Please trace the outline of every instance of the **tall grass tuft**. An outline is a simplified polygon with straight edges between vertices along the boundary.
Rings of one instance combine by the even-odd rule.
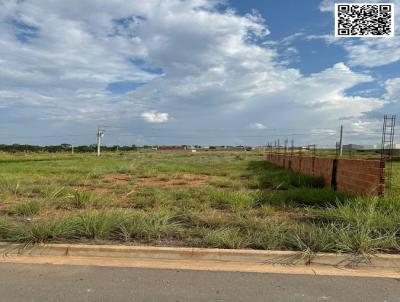
[[[357,199],[341,202],[323,209],[316,213],[317,216],[323,219],[344,224],[349,224],[350,226],[357,227],[360,225],[366,226],[379,232],[385,233],[390,232],[399,232],[400,228],[400,198],[395,198],[391,197],[385,198],[363,197],[358,197]]]
[[[248,238],[250,247],[258,249],[263,249],[280,250],[288,248],[289,237],[293,234],[293,227],[289,224],[285,222],[273,221],[262,220],[261,222],[253,223],[252,225],[248,226],[243,225],[243,229],[245,230],[245,233]]]
[[[234,211],[242,210],[251,208],[255,203],[255,199],[253,195],[245,191],[233,191],[217,190],[213,190],[215,191],[210,191],[209,195],[211,206],[221,209],[230,209]]]
[[[202,242],[204,246],[218,248],[242,248],[247,247],[249,243],[246,236],[243,236],[239,228],[225,227],[226,228],[214,229],[210,229],[204,228],[201,233],[203,237]]]
[[[92,239],[110,239],[114,234],[118,232],[124,222],[129,219],[129,214],[127,211],[113,210],[109,211],[101,210],[88,210],[79,214],[76,219],[82,236]]]
[[[379,252],[391,252],[400,251],[399,244],[397,240],[397,232],[389,231],[380,232],[370,227],[370,226],[361,224],[353,225],[347,224],[349,225],[339,225],[334,227],[336,249],[335,250],[339,252],[359,254],[369,254]]]
[[[303,207],[309,206],[316,207],[325,207],[330,205],[334,205],[341,202],[346,201],[351,201],[353,197],[351,194],[345,193],[336,192],[329,189],[303,188],[294,188],[289,190],[279,191],[267,192],[263,194],[262,199],[265,203],[270,203],[277,204],[282,203],[291,204]]]
[[[0,216],[0,239],[4,240],[8,240],[12,235],[12,232],[15,227],[15,223],[13,223],[9,217],[5,216]]]
[[[25,216],[30,216],[37,215],[42,209],[46,207],[46,203],[42,200],[33,199],[35,200],[28,201],[24,201],[17,204],[10,209],[9,212],[13,214]]]
[[[27,224],[18,224],[20,225],[13,224],[9,225],[8,234],[8,240],[13,241],[27,243],[27,244],[40,243],[51,241],[60,240],[66,240],[80,237],[79,236],[79,229],[75,221],[67,218],[62,217],[59,217],[48,220],[49,219],[43,219],[35,220]]]
[[[335,228],[331,225],[327,225],[305,224],[297,225],[295,231],[289,237],[289,246],[291,246],[291,249],[299,250],[307,253],[326,252],[330,252],[335,251]]]
[[[162,238],[175,237],[179,236],[182,230],[180,225],[178,222],[174,221],[175,217],[171,213],[165,212],[159,212],[149,213],[141,212],[137,212],[131,215],[129,219],[125,220],[121,226],[120,231],[120,235],[125,241],[129,241],[133,239],[137,239],[142,240],[149,242],[154,241],[158,241]]]
[[[93,193],[84,191],[76,190],[75,190],[70,198],[70,204],[75,208],[81,209],[85,208],[92,202],[93,198]]]

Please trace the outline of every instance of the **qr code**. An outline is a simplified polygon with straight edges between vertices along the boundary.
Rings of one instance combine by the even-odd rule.
[[[364,37],[366,36],[371,37],[394,37],[394,7],[393,3],[335,3],[335,37]]]

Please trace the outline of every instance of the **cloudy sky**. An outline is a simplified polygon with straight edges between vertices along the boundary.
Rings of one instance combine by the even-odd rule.
[[[399,113],[400,79],[400,14],[396,18],[395,38],[334,38],[333,1],[325,0],[245,0],[110,0],[106,1],[84,0],[55,1],[51,0],[0,0],[0,143],[57,144],[61,143],[90,144],[95,142],[97,125],[106,126],[104,141],[107,145],[118,144],[263,144],[277,140],[294,139],[297,144],[335,145],[340,122],[345,126],[345,142],[379,143],[382,115]],[[400,0],[385,2],[394,2],[400,12]]]

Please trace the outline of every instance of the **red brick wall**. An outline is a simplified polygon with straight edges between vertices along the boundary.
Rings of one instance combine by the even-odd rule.
[[[319,176],[324,178],[325,186],[327,187],[331,187],[332,176],[333,168],[333,163],[334,159],[330,158],[316,157],[315,160],[315,176]]]
[[[302,157],[302,161],[300,173],[303,174],[307,175],[312,176],[314,175],[313,170],[313,164],[314,158],[310,157]]]
[[[336,190],[343,192],[350,192],[365,195],[379,196],[383,194],[384,190],[383,178],[384,174],[384,170],[379,159],[337,159],[336,178]],[[273,154],[268,154],[267,160],[272,163],[285,168],[290,168],[294,171],[302,174],[319,177],[324,177],[325,187],[331,187],[334,159],[333,158],[283,155]]]
[[[337,190],[345,192],[352,192],[365,195],[378,195],[383,194],[384,186],[381,182],[381,178],[384,174],[384,170],[381,166],[380,160],[345,159],[338,159],[337,164]]]
[[[300,171],[301,158],[296,156],[292,156],[294,157],[291,157],[291,167],[293,171],[298,172]]]

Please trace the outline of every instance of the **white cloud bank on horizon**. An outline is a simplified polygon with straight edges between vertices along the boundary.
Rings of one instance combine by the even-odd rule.
[[[267,43],[269,31],[263,19],[256,13],[240,16],[231,9],[220,10],[220,0],[196,0],[132,1],[112,0],[102,3],[93,0],[60,2],[32,0],[28,2],[0,1],[0,107],[5,108],[2,119],[11,123],[19,119],[40,129],[65,128],[72,120],[79,131],[96,122],[117,123],[127,128],[139,125],[144,120],[151,123],[167,123],[178,132],[182,128],[195,134],[197,129],[207,127],[216,129],[245,127],[255,121],[278,128],[290,125],[300,128],[336,127],[340,117],[359,121],[366,113],[376,111],[384,105],[385,99],[346,95],[346,90],[358,84],[373,81],[369,75],[352,71],[347,64],[339,62],[330,68],[308,76],[280,62],[277,50]],[[113,94],[107,88],[110,83],[125,81],[145,84],[125,94]],[[233,142],[241,143],[239,138]]]

